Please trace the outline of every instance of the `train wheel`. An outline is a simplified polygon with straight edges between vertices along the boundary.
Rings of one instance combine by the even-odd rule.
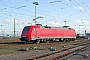
[[[72,37],[72,41],[75,41],[74,37],[73,39]]]
[[[70,42],[70,38],[68,38],[68,42]]]
[[[63,42],[63,38],[62,38],[58,40],[61,42]]]
[[[36,43],[39,44],[40,44],[40,40],[37,40]]]
[[[69,42],[69,38],[66,38],[66,42]]]
[[[60,38],[59,41],[59,42],[63,42]]]
[[[63,40],[63,42],[66,42],[66,40]]]
[[[64,37],[63,42],[66,42],[66,39]]]
[[[44,40],[44,44],[45,43],[48,41]]]
[[[46,43],[49,43],[51,41],[47,40]]]

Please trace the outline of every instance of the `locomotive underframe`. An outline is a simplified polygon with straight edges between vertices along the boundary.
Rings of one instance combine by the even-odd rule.
[[[65,37],[67,36],[63,37],[65,36],[61,37],[42,37],[38,36],[40,37],[32,37],[32,40],[29,40],[28,37],[23,37],[20,39],[21,41],[32,42],[30,41],[38,43],[43,42],[47,42],[47,43],[51,41],[58,41],[65,42],[69,41],[67,42],[72,41],[73,41],[77,38],[75,37]]]

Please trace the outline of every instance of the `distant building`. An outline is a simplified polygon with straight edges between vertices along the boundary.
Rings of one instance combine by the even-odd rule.
[[[90,39],[90,33],[85,33],[85,38]]]
[[[85,38],[85,34],[77,34],[77,38]]]

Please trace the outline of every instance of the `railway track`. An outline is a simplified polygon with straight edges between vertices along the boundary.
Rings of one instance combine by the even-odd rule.
[[[27,44],[18,42],[16,43],[17,42],[7,43],[0,43],[0,49],[1,49],[5,48],[3,49],[8,48],[15,48],[24,47],[37,46],[41,46],[50,45],[54,45],[52,44],[56,45],[61,44],[65,44],[69,43],[72,44],[70,43],[74,44],[74,42],[78,44],[82,43],[86,43],[88,41],[82,41],[82,42],[79,40],[75,41],[69,42],[57,42],[47,43],[35,44]]]
[[[19,43],[21,44],[3,44],[5,43],[1,44],[0,45],[0,49],[1,49],[5,48],[3,49],[8,48],[15,48],[20,47],[24,47],[37,46],[43,46],[48,45],[59,44],[63,44],[63,42],[54,42],[50,43],[46,43],[36,44],[31,44],[27,43],[29,44],[22,43],[24,44]]]
[[[76,46],[74,46],[60,50],[52,51],[44,54],[33,56],[32,56],[28,59],[26,60],[54,60],[62,58],[72,53],[76,52],[85,48],[89,46],[90,46],[90,43],[82,43],[84,44],[80,44]]]

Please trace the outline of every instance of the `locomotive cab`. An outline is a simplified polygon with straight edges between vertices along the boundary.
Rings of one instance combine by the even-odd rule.
[[[35,38],[36,36],[36,32],[37,28],[41,28],[40,27],[39,25],[34,26],[36,25],[31,25],[33,26],[25,26],[22,32],[20,40],[23,41],[30,42],[28,41],[33,41],[33,40],[37,38]],[[33,38],[34,36],[34,39]]]
[[[30,29],[30,26],[26,26],[26,28],[25,26],[22,32],[20,40],[22,41],[26,40],[24,41],[28,41],[28,33]]]

